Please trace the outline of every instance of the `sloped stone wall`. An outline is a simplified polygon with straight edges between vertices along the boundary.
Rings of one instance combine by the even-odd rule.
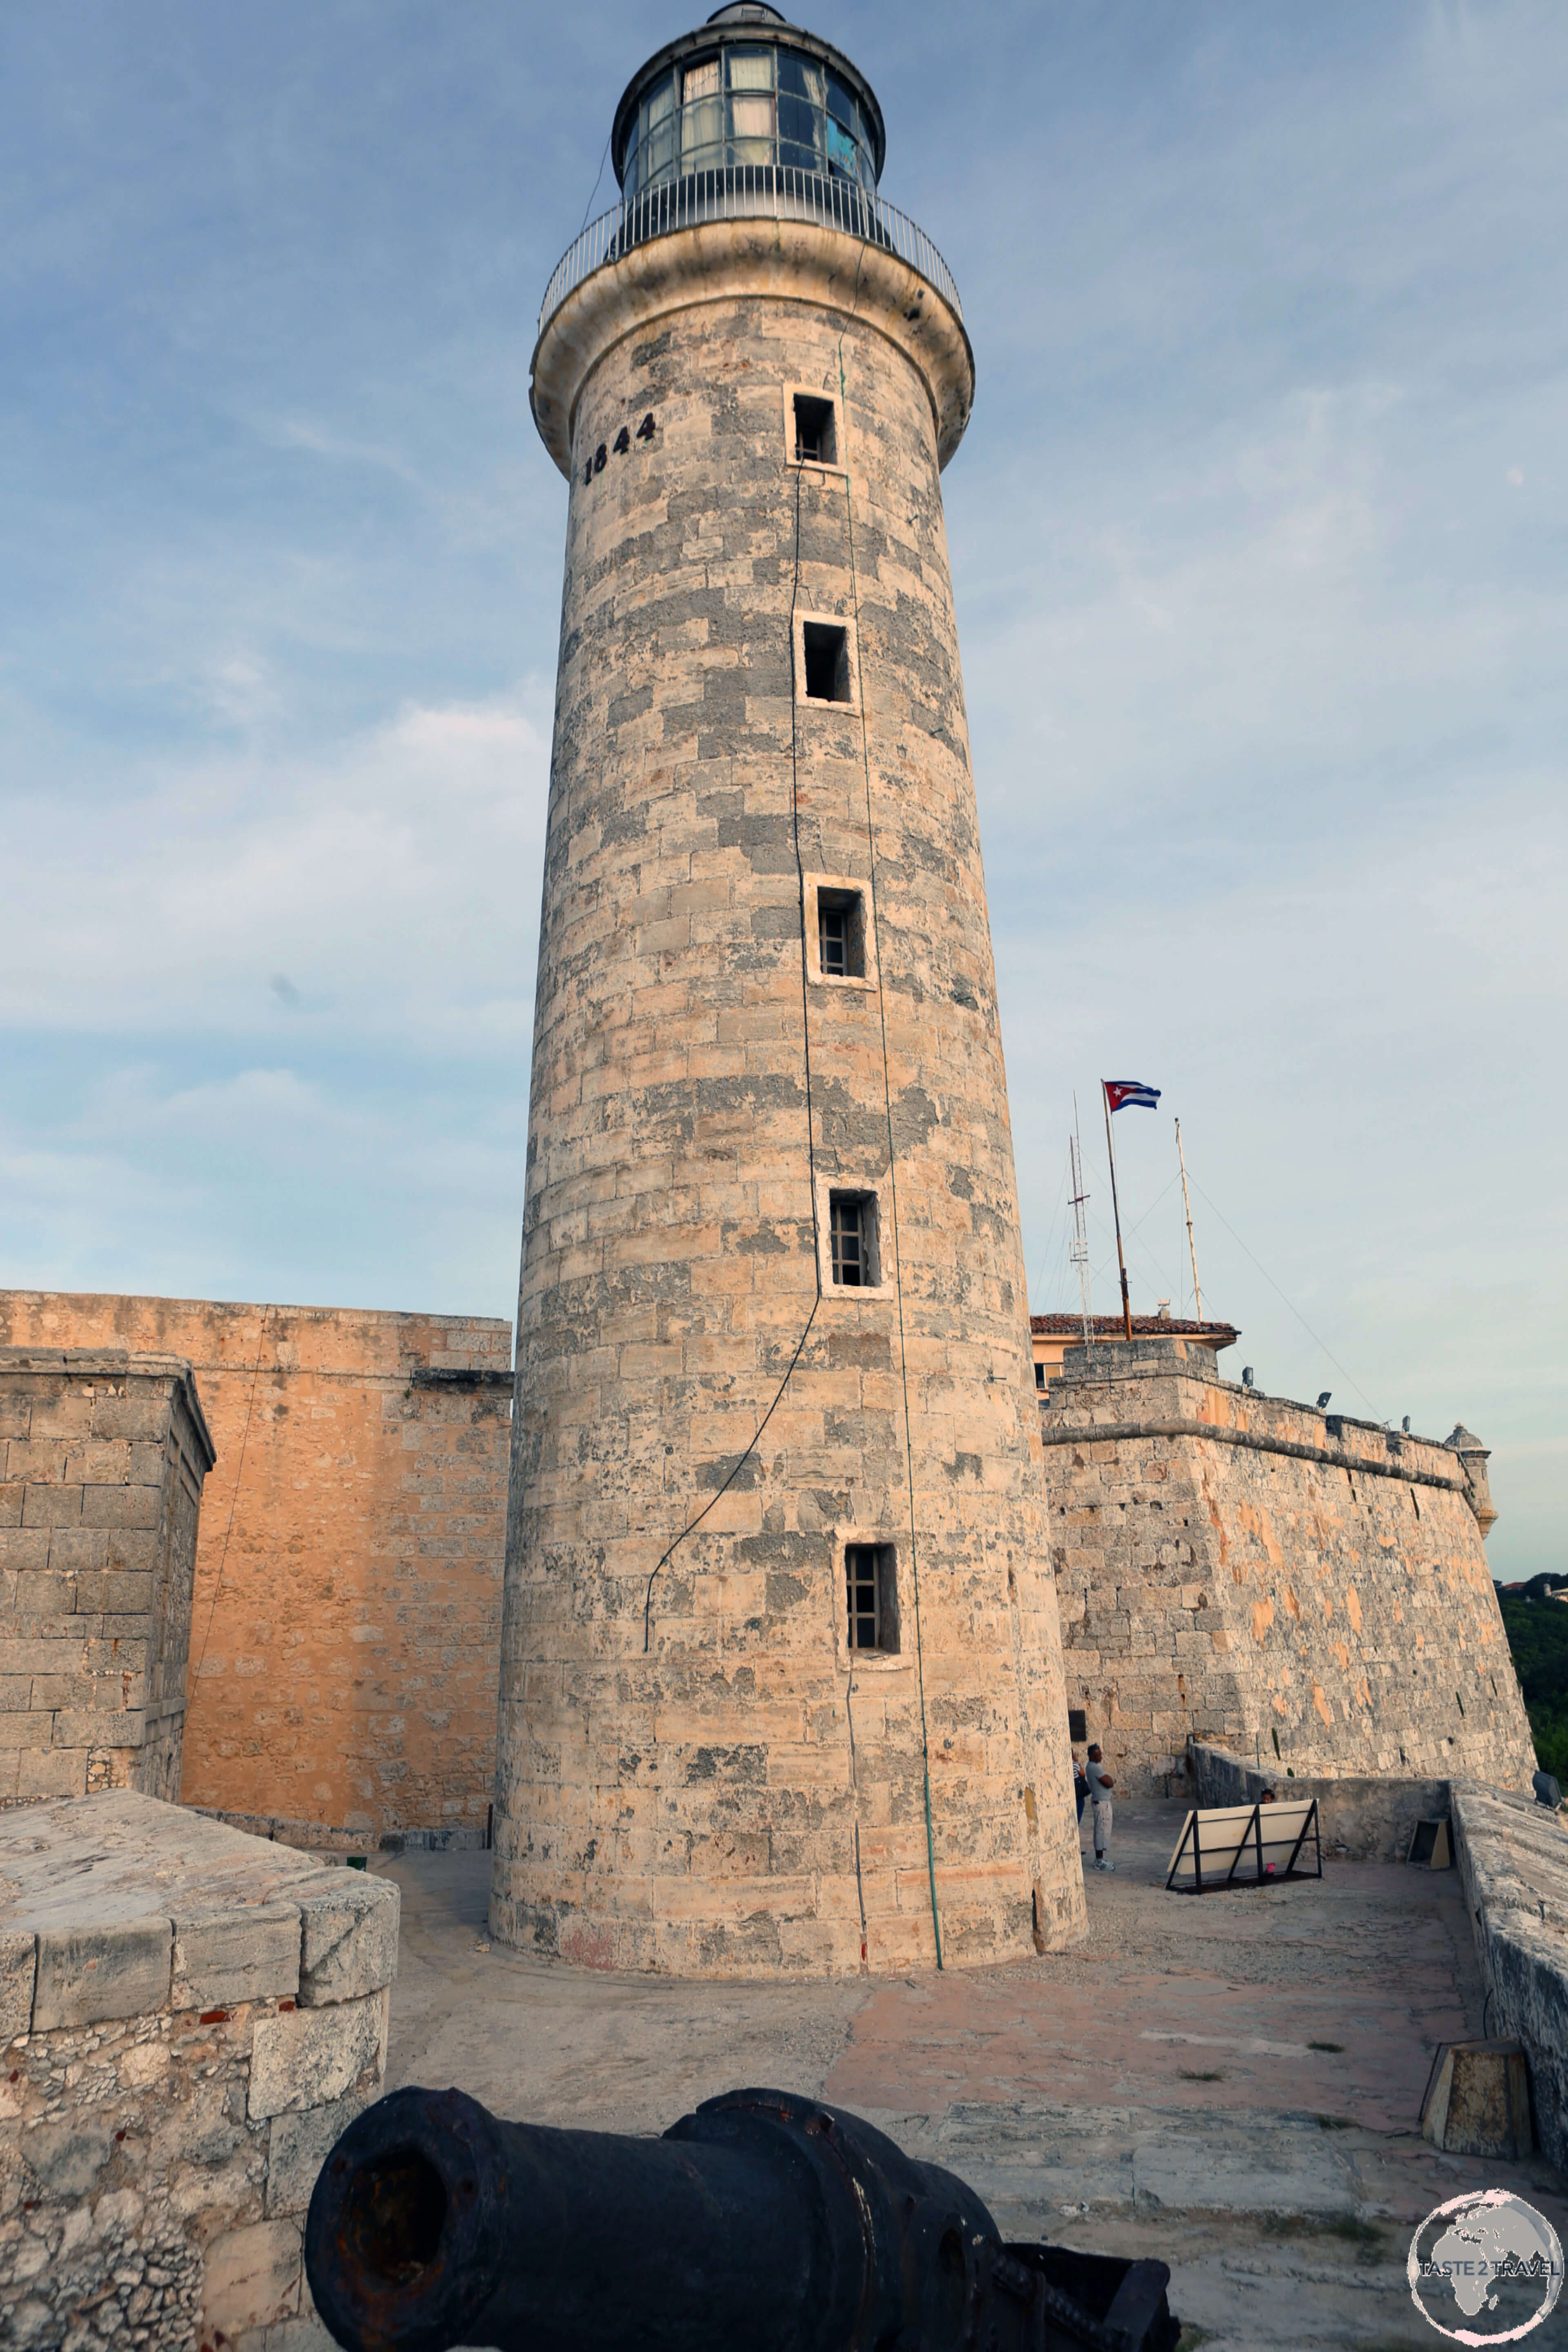
[[[1176,1338],[1070,1350],[1041,1408],[1047,1486],[1069,1697],[1129,1790],[1152,1790],[1179,1764],[1189,1735],[1296,1775],[1479,1776],[1528,1790],[1535,1757],[1461,1456],[1448,1446],[1357,1423],[1220,1381],[1211,1350]]]

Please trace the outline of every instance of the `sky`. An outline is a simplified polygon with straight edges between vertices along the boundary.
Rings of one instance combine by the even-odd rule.
[[[1563,1192],[1568,550],[1568,12],[1560,5],[1086,0],[956,9],[846,1],[807,19],[870,76],[889,125],[883,193],[921,222],[954,269],[978,362],[976,410],[944,485],[1003,1015],[1032,1306],[1075,1306],[1062,1182],[1076,1092],[1089,1170],[1094,1307],[1116,1303],[1099,1079],[1146,1079],[1163,1101],[1116,1121],[1134,1309],[1192,1311],[1172,1114],[1182,1118],[1205,1312],[1237,1323],[1259,1386],[1441,1437],[1460,1419],[1492,1447],[1494,1575],[1568,1569],[1560,1527],[1568,1455]],[[649,0],[608,0],[585,16],[491,0],[16,0],[0,15],[0,1284],[511,1315],[515,1302],[538,910],[566,492],[531,426],[526,389],[540,295],[559,253],[615,193],[604,144],[624,82],[688,18]]]

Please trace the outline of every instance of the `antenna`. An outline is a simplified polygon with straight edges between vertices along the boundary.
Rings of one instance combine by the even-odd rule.
[[[1079,1269],[1085,1345],[1091,1343],[1091,1328],[1089,1266],[1089,1256],[1084,1210],[1089,1196],[1083,1183],[1081,1145],[1079,1131],[1079,1118],[1075,1089],[1074,1096],[1074,1134],[1069,1139],[1069,1164],[1072,1175],[1072,1201],[1075,1236],[1070,1254],[1072,1262]]]
[[[1175,1121],[1175,1129],[1194,1284],[1195,1309],[1195,1319],[1201,1324],[1203,1318],[1201,1292],[1199,1286],[1184,1157],[1178,1118]]]

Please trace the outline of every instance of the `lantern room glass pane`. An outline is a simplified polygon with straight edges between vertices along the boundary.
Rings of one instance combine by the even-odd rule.
[[[642,96],[623,164],[623,192],[628,198],[680,176],[731,167],[766,168],[776,163],[795,172],[850,180],[874,190],[875,175],[865,121],[852,90],[818,63],[792,49],[759,45],[727,47],[719,54],[662,75]]]
[[[852,135],[830,116],[826,122],[826,142],[828,165],[834,173],[859,179],[859,151]]]
[[[768,48],[752,49],[732,49],[727,52],[726,62],[729,87],[733,90],[772,90],[774,85],[773,51]]]
[[[731,100],[731,135],[738,139],[758,140],[770,143],[773,135],[773,104],[771,95],[734,96]]]
[[[778,54],[778,87],[782,92],[801,98],[821,109],[826,104],[826,79],[822,67],[795,51],[781,50]]]

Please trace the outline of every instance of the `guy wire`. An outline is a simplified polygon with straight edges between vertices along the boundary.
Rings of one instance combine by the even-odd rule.
[[[752,1437],[708,1505],[680,1531],[649,1575],[645,1594],[644,1654],[649,1651],[651,1599],[655,1580],[679,1548],[715,1507],[755,1451],[793,1377],[822,1301],[821,1244],[817,1205],[806,965],[805,894],[799,832],[795,618],[799,589],[802,472],[797,468],[795,528],[795,575],[789,619],[792,728],[792,815],[798,888],[805,1106],[816,1289],[812,1308],[781,1383]],[[857,1828],[858,1880],[858,1832]]]
[[[923,1792],[928,1856],[928,1875],[937,1969],[944,1969],[934,1866],[934,1842],[931,1810],[929,1738],[923,1676],[923,1654],[910,1419],[900,1246],[895,1150],[877,893],[875,830],[872,807],[863,668],[859,656],[858,578],[854,544],[851,482],[847,466],[845,470],[846,506],[860,712],[868,850],[868,890],[879,978],[878,992],[889,1160],[889,1194],[892,1221],[900,1362],[900,1379],[906,1433],[906,1457],[910,1513],[911,1582],[914,1609],[918,1685],[922,1748]],[[847,402],[840,334],[837,353],[842,414],[847,420]]]

